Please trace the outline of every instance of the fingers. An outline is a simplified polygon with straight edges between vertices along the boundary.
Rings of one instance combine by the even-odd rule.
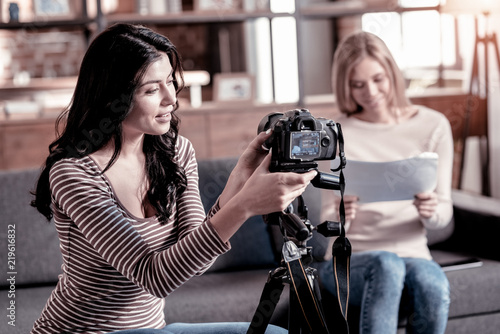
[[[296,184],[308,185],[312,179],[314,179],[318,173],[315,169],[305,173],[284,172],[274,173],[275,175],[280,177],[281,182],[285,184],[291,185]],[[262,165],[266,160],[267,162],[267,157],[263,162]]]
[[[260,132],[252,141],[249,145],[249,149],[250,148],[256,151],[262,151],[266,152],[270,150],[268,150],[263,148],[263,145],[266,140],[271,136],[272,131],[270,129],[265,132]]]
[[[269,169],[272,157],[272,153],[268,152],[260,163],[260,165],[256,168],[262,173],[269,173]]]
[[[345,218],[348,221],[352,221],[356,217],[357,209],[358,211],[358,206],[359,198],[356,196],[351,195],[347,195],[343,198],[344,202],[344,206]],[[339,207],[340,203],[340,197],[336,197],[336,204],[337,208]]]
[[[292,202],[304,192],[307,186],[313,178],[317,175],[317,171],[313,170],[306,173],[280,172],[274,173],[269,172],[269,165],[271,161],[271,154],[265,156],[262,162],[257,168],[244,187],[241,191],[241,196],[245,196],[245,201],[252,204],[248,206],[255,210],[254,215],[267,214],[284,210]]]
[[[359,201],[359,197],[358,197],[354,195],[346,195],[342,198],[344,199],[344,203],[357,203]],[[340,198],[339,199],[340,201]]]
[[[415,199],[413,203],[417,209],[420,216],[424,218],[430,218],[435,214],[438,203],[437,194],[433,192],[428,193],[422,193],[415,195]]]

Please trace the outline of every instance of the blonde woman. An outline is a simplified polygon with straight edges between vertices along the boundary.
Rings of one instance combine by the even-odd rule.
[[[439,156],[437,185],[434,191],[414,194],[415,199],[389,202],[359,203],[357,198],[352,196],[345,198],[347,233],[352,245],[350,304],[361,308],[359,328],[360,333],[397,333],[399,308],[409,316],[408,325],[413,333],[443,333],[446,326],[449,304],[449,285],[446,277],[438,264],[432,260],[427,244],[426,228],[435,229],[445,227],[452,218],[451,185],[453,150],[452,137],[449,123],[443,115],[426,107],[412,105],[405,95],[405,84],[403,76],[384,42],[375,35],[365,32],[359,32],[346,37],[339,45],[334,57],[332,79],[338,106],[343,115],[336,120],[342,125],[346,144],[345,149],[347,160],[378,162],[401,160],[425,152],[435,152]],[[331,264],[321,271],[321,280],[327,290],[335,293]]]

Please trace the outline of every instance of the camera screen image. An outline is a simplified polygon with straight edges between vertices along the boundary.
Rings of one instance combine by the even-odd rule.
[[[292,132],[290,141],[291,149],[290,148],[291,159],[312,160],[320,155],[320,135],[319,131],[307,131],[305,132]]]

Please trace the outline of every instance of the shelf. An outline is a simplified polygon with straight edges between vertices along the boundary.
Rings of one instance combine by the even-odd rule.
[[[60,28],[71,28],[78,29],[84,27],[96,21],[92,19],[82,19],[77,18],[69,20],[48,20],[42,21],[22,22],[18,22],[0,23],[0,29],[7,30],[30,29],[37,29]]]
[[[9,92],[21,90],[25,91],[37,90],[60,89],[72,88],[76,85],[77,79],[76,75],[69,77],[47,78],[31,78],[27,85],[14,85],[13,83],[9,83],[4,85],[0,85],[0,90],[3,91]]]
[[[254,19],[261,18],[289,17],[292,14],[284,13],[274,13],[267,11],[255,11],[251,12],[235,11],[205,11],[201,12],[193,11],[187,11],[179,13],[160,15],[142,15],[134,13],[126,14],[111,14],[105,16],[108,24],[119,23],[117,22],[128,23],[159,24],[176,24],[199,23],[211,23],[234,22],[241,22]]]
[[[303,18],[311,19],[330,18],[335,18],[348,16],[361,15],[368,13],[377,13],[390,11],[393,12],[403,12],[429,10],[439,10],[439,6],[419,7],[401,7],[397,6],[389,8],[387,5],[383,6],[368,6],[362,2],[356,1],[345,1],[341,2],[333,2],[310,5],[300,9],[300,13]]]

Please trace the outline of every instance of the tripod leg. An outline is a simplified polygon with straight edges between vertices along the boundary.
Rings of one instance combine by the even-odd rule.
[[[270,273],[269,278],[264,287],[260,300],[249,327],[247,334],[264,334],[281,295],[284,285],[282,281],[282,276],[275,273],[279,273],[279,269],[273,273]]]
[[[499,78],[500,76],[500,53],[497,38],[496,33],[492,33],[491,41],[492,41],[494,48],[496,56],[497,62],[497,69],[499,72]]]
[[[489,124],[489,116],[490,115],[486,114],[486,130],[486,138],[485,159],[482,172],[482,193],[487,196],[491,196],[491,190],[490,167],[490,145]],[[489,81],[488,75],[489,71],[488,66],[489,66],[488,57],[488,50],[489,43],[491,43],[495,52],[497,67],[499,74],[500,79],[500,53],[496,33],[493,32],[492,34],[486,37],[485,44],[485,68],[486,86],[489,91]],[[487,103],[486,108],[487,112],[489,110],[488,106],[489,102],[488,98],[486,102]],[[487,97],[489,96],[489,92],[487,92]]]
[[[308,326],[304,327],[304,319],[297,296],[295,289],[290,284],[289,297],[289,313],[288,334],[305,334],[310,332],[302,330]]]
[[[464,168],[465,159],[466,151],[466,141],[469,135],[470,129],[471,108],[475,104],[473,100],[475,98],[479,98],[479,66],[478,45],[480,41],[478,34],[477,19],[476,17],[476,34],[475,41],[473,58],[472,71],[469,86],[469,93],[467,99],[464,124],[462,134],[462,148],[458,180],[458,189],[462,189],[463,172]],[[476,82],[478,91],[477,96],[475,96],[474,91],[474,85]]]

